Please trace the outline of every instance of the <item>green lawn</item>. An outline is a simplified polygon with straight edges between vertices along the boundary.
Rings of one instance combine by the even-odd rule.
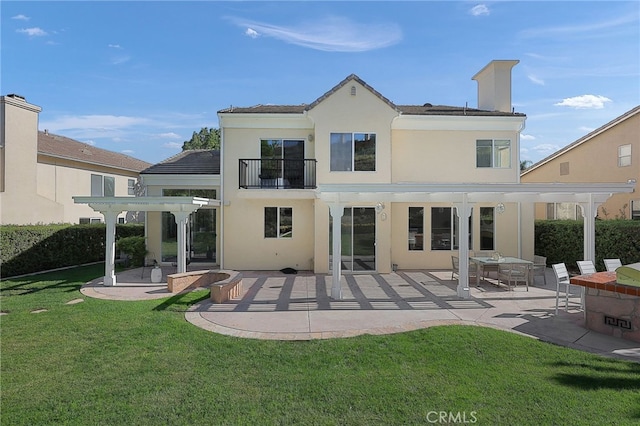
[[[76,424],[80,425],[157,424],[304,424],[383,425],[436,423],[442,411],[448,420],[486,425],[627,425],[640,423],[640,364],[609,359],[536,341],[526,337],[487,328],[464,326],[443,326],[401,334],[303,342],[288,342],[245,340],[204,331],[186,322],[182,312],[187,305],[207,296],[204,290],[171,299],[135,302],[109,301],[86,298],[83,303],[66,306],[65,302],[81,297],[80,284],[102,274],[102,265],[87,267],[1,282],[0,308],[9,314],[1,317],[1,425]],[[48,309],[41,313],[30,313],[37,309]]]

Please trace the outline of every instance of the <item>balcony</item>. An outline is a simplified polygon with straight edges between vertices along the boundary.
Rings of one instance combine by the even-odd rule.
[[[254,189],[258,188],[267,189],[316,189],[316,159],[239,159],[239,188]]]

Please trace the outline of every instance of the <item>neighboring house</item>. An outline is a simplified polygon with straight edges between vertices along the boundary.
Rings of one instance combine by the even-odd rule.
[[[640,183],[640,105],[629,111],[531,166],[521,174],[521,182],[526,183],[553,182],[591,183],[596,182],[623,182],[633,180]],[[598,208],[598,219],[631,219],[640,220],[640,196],[637,191],[632,193],[622,193],[614,195]],[[575,203],[561,202],[537,203],[535,215],[536,219],[579,219],[583,216]]]
[[[374,272],[387,273],[395,269],[451,269],[453,255],[460,257],[457,295],[469,298],[469,251],[497,252],[532,260],[534,253],[533,203],[557,199],[580,203],[588,214],[612,193],[633,191],[632,184],[520,184],[520,135],[526,116],[513,111],[511,100],[511,70],[518,60],[492,61],[472,78],[478,82],[478,108],[431,105],[399,105],[390,101],[357,76],[352,74],[310,104],[233,107],[218,112],[221,135],[221,151],[195,151],[182,153],[142,172],[147,197],[127,198],[74,197],[77,203],[88,204],[105,215],[107,226],[105,285],[117,284],[113,268],[113,249],[115,213],[135,208],[149,212],[146,231],[148,250],[164,264],[175,264],[177,272],[184,272],[189,261],[216,263],[222,269],[251,270],[275,270],[290,268],[331,274],[331,298],[342,299],[342,273]],[[585,222],[585,259],[592,259],[595,252],[594,219]]]
[[[73,203],[72,195],[103,196],[135,196],[140,171],[150,166],[149,163],[121,154],[102,149],[45,131],[38,131],[38,115],[42,108],[26,102],[23,97],[16,95],[0,96],[0,224],[6,224],[93,223],[103,221],[103,217],[88,206]],[[124,212],[117,218],[121,222],[137,219],[135,214]]]

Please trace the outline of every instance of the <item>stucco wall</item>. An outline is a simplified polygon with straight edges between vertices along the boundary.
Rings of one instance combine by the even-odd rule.
[[[634,115],[607,129],[556,157],[524,174],[521,178],[522,183],[547,182],[595,183],[602,182],[626,182],[630,179],[635,179],[640,184],[640,111]],[[631,199],[640,202],[639,188],[632,194],[617,194],[612,197],[598,209],[598,217],[602,219],[610,219],[623,216],[630,219]],[[632,153],[631,166],[618,167],[618,146],[632,144]],[[539,202],[536,206],[536,219],[546,219],[546,205]],[[561,167],[569,172],[561,175]]]

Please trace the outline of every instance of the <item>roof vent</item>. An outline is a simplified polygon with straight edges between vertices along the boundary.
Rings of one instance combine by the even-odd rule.
[[[351,96],[356,96],[356,86],[351,86]]]

